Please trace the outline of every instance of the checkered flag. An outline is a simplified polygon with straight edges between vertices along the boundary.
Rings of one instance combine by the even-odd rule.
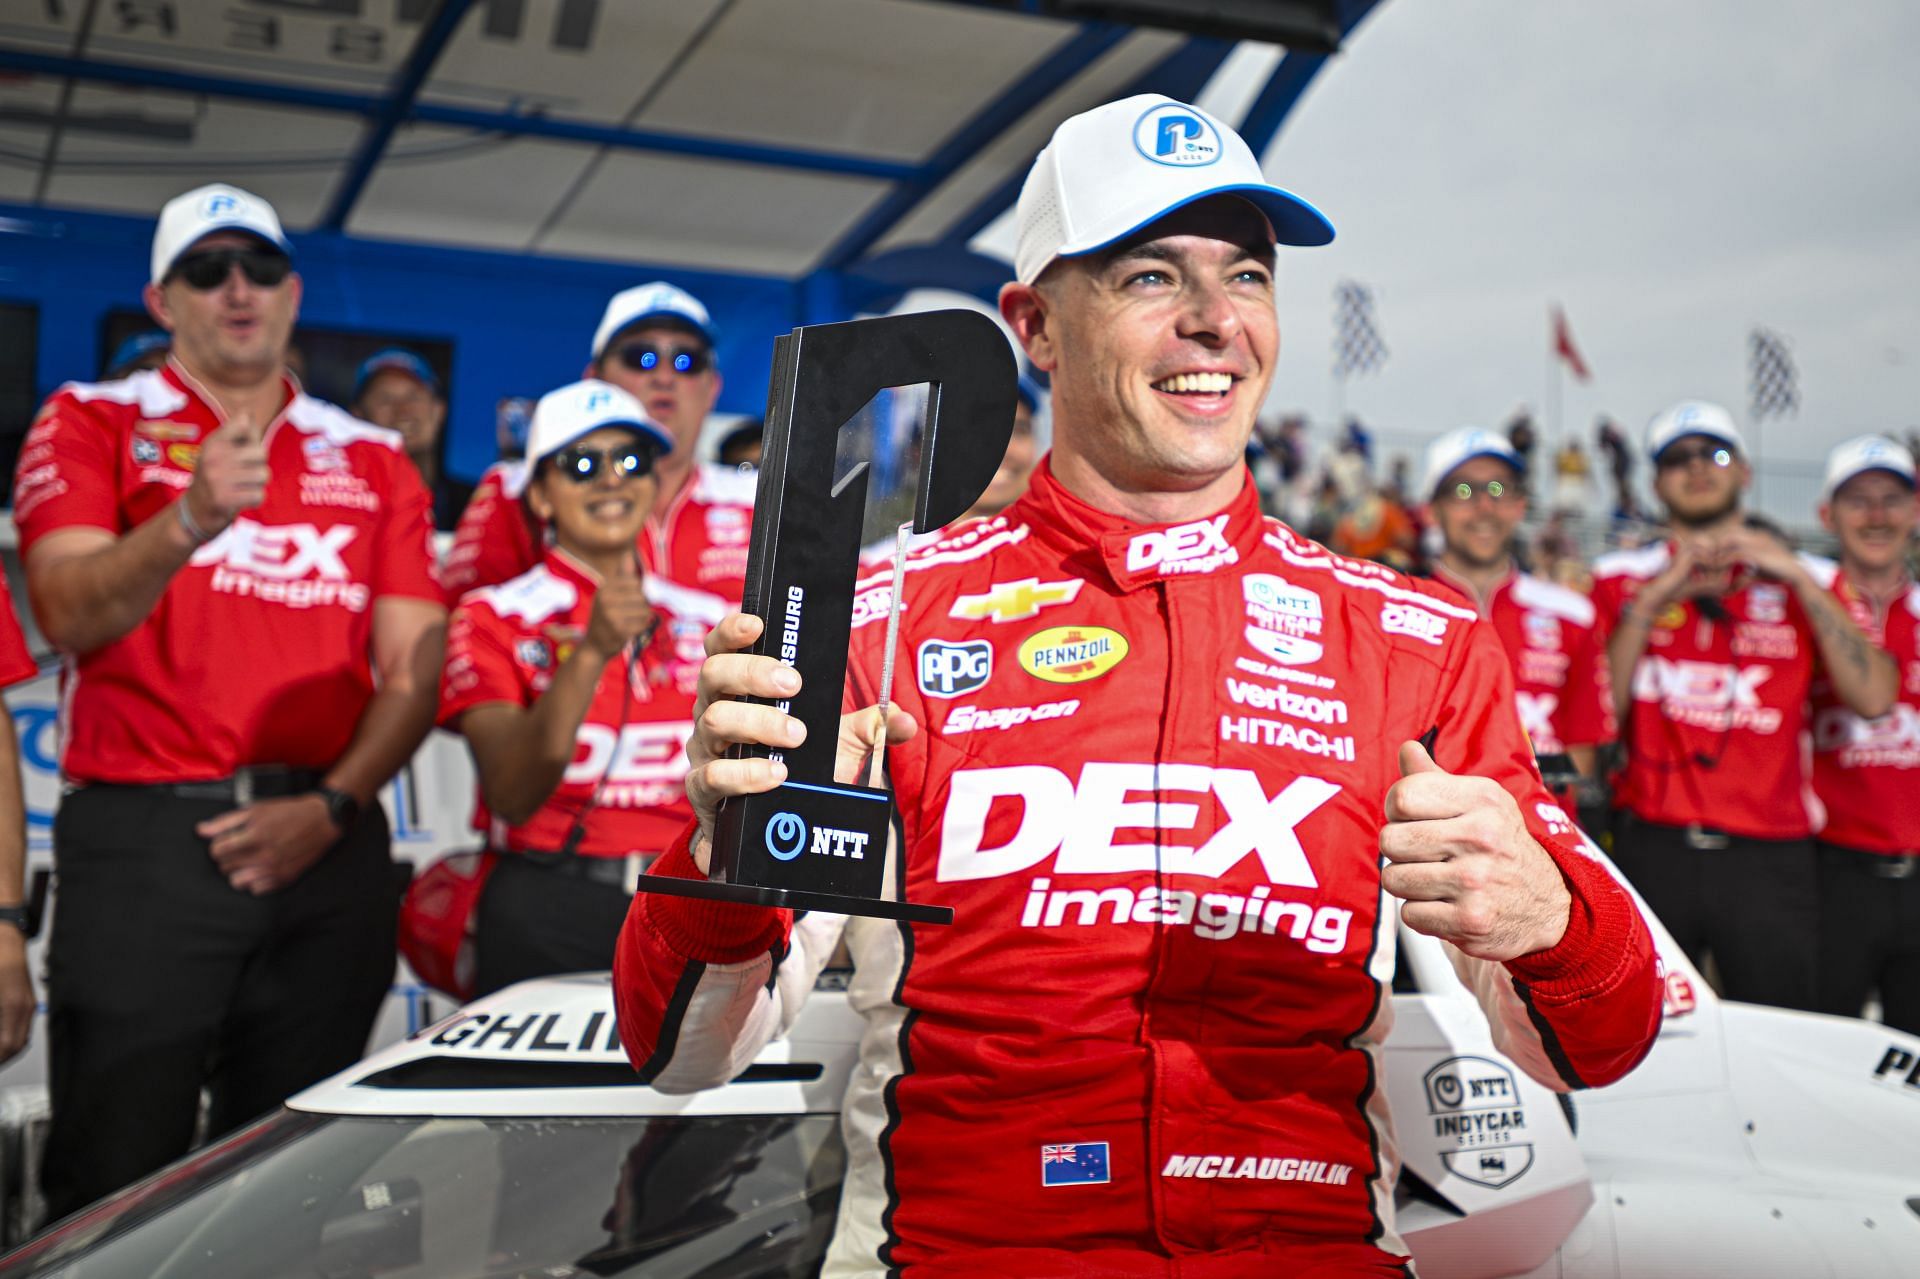
[[[1781,335],[1756,327],[1749,336],[1751,415],[1756,419],[1798,411],[1799,401],[1796,370],[1785,339]]]
[[[1357,373],[1372,372],[1385,362],[1389,352],[1378,332],[1374,312],[1374,300],[1370,289],[1354,281],[1341,281],[1334,290],[1335,314],[1334,375],[1343,380]]]

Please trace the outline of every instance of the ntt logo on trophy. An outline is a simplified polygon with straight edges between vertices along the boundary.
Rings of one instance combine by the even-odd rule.
[[[789,812],[780,812],[770,817],[765,830],[766,846],[771,856],[783,862],[795,859],[805,849],[808,831],[805,821],[796,814]]]
[[[823,826],[813,826],[810,841],[808,823],[796,813],[782,811],[772,816],[765,827],[765,844],[770,855],[778,861],[791,862],[809,848],[815,855],[862,859],[870,837],[867,832]]]

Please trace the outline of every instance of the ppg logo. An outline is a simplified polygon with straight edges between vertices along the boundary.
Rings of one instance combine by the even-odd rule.
[[[918,651],[918,683],[921,691],[929,697],[950,699],[979,688],[988,682],[992,668],[992,649],[989,642],[983,640],[956,644],[929,639],[920,645]]]
[[[1148,110],[1137,122],[1134,129],[1134,144],[1143,157],[1156,163],[1177,167],[1193,167],[1211,164],[1220,159],[1223,150],[1220,135],[1211,122],[1190,108],[1173,104],[1164,104]]]
[[[768,851],[774,858],[783,862],[792,861],[804,851],[807,845],[808,828],[806,822],[796,814],[789,812],[778,812],[770,818],[765,829],[765,840]]]

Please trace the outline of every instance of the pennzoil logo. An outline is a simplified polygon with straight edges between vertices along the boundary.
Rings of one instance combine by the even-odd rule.
[[[1110,671],[1127,657],[1130,646],[1124,635],[1110,628],[1071,626],[1048,628],[1029,636],[1019,647],[1019,660],[1022,668],[1035,678],[1054,683],[1077,683],[1099,678]]]
[[[1036,616],[1042,608],[1074,601],[1084,583],[1077,579],[1041,582],[1036,576],[1016,581],[992,584],[985,593],[958,596],[949,608],[949,618],[961,620],[990,620],[997,623],[1020,620]]]

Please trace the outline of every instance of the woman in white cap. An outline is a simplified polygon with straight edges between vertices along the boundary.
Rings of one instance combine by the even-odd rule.
[[[542,562],[516,579],[468,594],[455,614],[442,681],[441,724],[468,737],[500,858],[476,907],[476,994],[534,976],[609,967],[634,875],[675,836],[689,814],[682,788],[702,635],[724,612],[722,600],[642,574],[634,542],[657,497],[653,466],[673,442],[632,397],[611,384],[587,379],[548,394],[537,405],[530,433],[528,503],[550,531]]]

